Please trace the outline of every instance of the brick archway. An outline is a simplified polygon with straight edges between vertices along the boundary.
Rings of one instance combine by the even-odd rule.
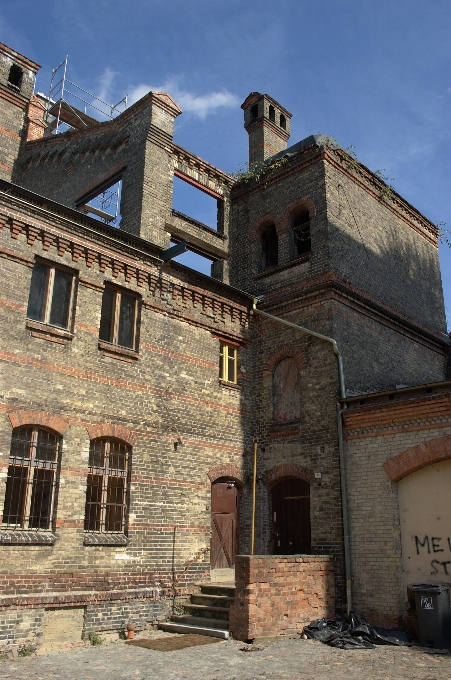
[[[290,345],[282,345],[275,350],[267,359],[263,367],[263,377],[271,376],[275,368],[280,361],[287,358],[294,358],[297,364],[298,370],[305,368],[307,364],[306,358],[302,351],[298,347]]]
[[[102,424],[91,425],[86,428],[90,439],[95,439],[101,437],[112,437],[123,441],[130,446],[135,446],[137,439],[137,435],[129,429],[119,425],[115,424],[104,423]]]
[[[426,442],[408,449],[389,460],[385,462],[383,466],[390,480],[396,482],[416,471],[424,467],[447,459],[451,459],[451,436],[447,435]]]
[[[13,429],[22,426],[41,426],[53,430],[61,436],[63,436],[69,427],[69,423],[65,420],[59,417],[43,411],[26,410],[22,410],[9,414],[9,419]]]
[[[263,482],[266,486],[271,487],[277,482],[288,477],[292,477],[300,479],[309,483],[313,482],[314,476],[313,472],[297,464],[282,464],[284,465],[277,466],[269,470],[263,474],[262,479]]]
[[[218,479],[225,477],[229,477],[234,479],[239,482],[242,487],[245,484],[243,471],[237,467],[233,465],[227,464],[223,464],[225,465],[220,465],[214,468],[207,473],[208,478],[212,484]]]
[[[250,232],[250,240],[253,242],[261,242],[262,234],[265,228],[271,224],[274,224],[276,228],[277,234],[279,237],[284,231],[282,228],[281,220],[278,216],[274,214],[268,213],[262,217],[255,223]]]
[[[314,219],[316,215],[316,210],[315,205],[310,199],[306,198],[301,198],[294,201],[289,205],[282,218],[281,223],[281,227],[284,232],[291,230],[291,223],[293,214],[296,213],[302,209],[306,209],[308,211],[310,220]]]

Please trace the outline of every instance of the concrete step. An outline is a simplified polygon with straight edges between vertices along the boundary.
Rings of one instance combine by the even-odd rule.
[[[175,633],[190,634],[195,634],[228,639],[230,635],[228,630],[226,629],[213,628],[208,626],[184,624],[175,622],[168,622],[159,624],[159,628],[164,631]]]
[[[229,621],[225,619],[217,619],[210,617],[193,616],[189,615],[175,615],[170,618],[171,622],[179,624],[184,624],[198,626],[208,627],[216,629],[229,629]]]
[[[198,583],[201,590],[201,595],[211,595],[226,596],[230,598],[234,599],[235,591],[235,584],[226,584]]]
[[[192,604],[196,604],[201,605],[212,607],[230,607],[230,606],[234,600],[234,597],[225,595],[199,594],[191,594],[191,600]]]
[[[215,618],[221,619],[228,620],[229,616],[229,607],[212,607],[203,605],[195,604],[185,604],[184,608],[190,611],[193,615],[208,618]]]

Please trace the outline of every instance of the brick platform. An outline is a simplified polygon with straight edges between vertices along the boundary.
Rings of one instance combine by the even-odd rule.
[[[236,561],[236,585],[235,600],[230,609],[230,629],[234,638],[245,641],[263,637],[283,635],[300,631],[310,620],[325,617],[333,617],[335,613],[335,597],[333,567],[333,558],[326,556],[295,556],[237,556]]]

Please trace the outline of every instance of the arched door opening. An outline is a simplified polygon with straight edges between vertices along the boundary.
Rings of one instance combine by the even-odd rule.
[[[211,506],[212,530],[210,558],[212,570],[225,569],[233,569],[235,564],[235,558],[239,548],[239,491],[236,481],[232,479],[220,478],[213,483],[211,489]]]
[[[271,487],[271,554],[278,555],[307,554],[311,553],[310,499],[310,483],[298,478],[290,477],[282,480]]]

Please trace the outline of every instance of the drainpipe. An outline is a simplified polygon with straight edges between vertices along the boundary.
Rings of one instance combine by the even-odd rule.
[[[348,506],[346,484],[346,475],[344,453],[343,428],[342,419],[343,409],[338,406],[337,415],[339,450],[340,479],[341,483],[342,519],[343,523],[346,590],[347,612],[349,616],[352,607],[351,578],[351,567],[349,537]],[[332,344],[333,350],[337,358],[341,399],[345,399],[346,396],[342,356],[338,348],[336,340],[324,335],[263,311],[257,308],[259,298],[253,298],[253,311],[258,314],[272,320],[292,328],[326,341]]]

